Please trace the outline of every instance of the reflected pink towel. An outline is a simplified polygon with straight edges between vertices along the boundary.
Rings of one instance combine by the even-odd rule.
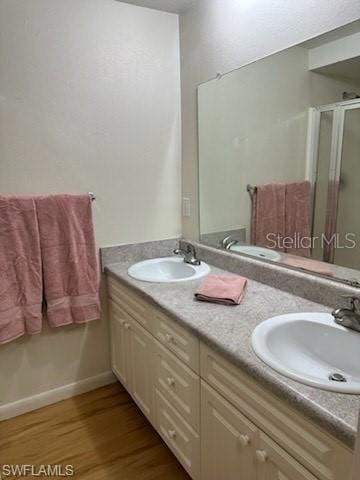
[[[310,257],[310,234],[311,230],[310,223],[311,191],[311,186],[309,181],[301,181],[299,182],[266,184],[257,186],[252,196],[251,217],[251,242],[252,244],[287,252],[301,256]]]
[[[286,186],[285,217],[285,235],[288,237],[296,238],[297,244],[286,246],[286,252],[295,255],[306,257],[310,257],[310,248],[311,242],[310,238],[311,228],[310,224],[311,188],[311,184],[307,181],[287,183]]]
[[[26,333],[35,334],[41,332],[42,320],[42,281],[39,233],[34,200],[30,198],[6,197],[0,197],[0,344],[8,342]]]
[[[283,263],[287,265],[306,270],[312,272],[322,274],[322,275],[333,276],[333,272],[329,269],[325,263],[307,258],[291,256],[286,256],[286,258],[283,258]]]
[[[228,305],[238,305],[244,297],[247,283],[247,279],[240,276],[216,275],[209,275],[202,281],[195,294],[197,300]]]
[[[100,318],[100,312],[98,288],[98,272],[92,216],[91,201],[88,195],[55,195],[46,197],[39,197],[35,199],[39,225],[41,251],[43,266],[44,296],[46,301],[48,322],[50,326],[56,327],[73,323],[82,323]]]
[[[285,184],[268,184],[257,186],[252,196],[251,231],[251,244],[275,249],[275,240],[279,235],[282,239],[285,234],[285,193],[286,191]],[[284,250],[277,247],[276,250]]]

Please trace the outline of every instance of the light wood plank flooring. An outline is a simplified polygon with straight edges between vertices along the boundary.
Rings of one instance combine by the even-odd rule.
[[[79,480],[151,480],[156,479],[173,480],[190,479],[175,458],[120,384],[113,384],[0,423],[0,464],[32,464],[36,465],[51,464],[73,465],[75,470],[74,479]]]

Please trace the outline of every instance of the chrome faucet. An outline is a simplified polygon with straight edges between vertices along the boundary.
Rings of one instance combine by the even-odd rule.
[[[232,246],[238,243],[238,240],[233,237],[233,235],[230,235],[226,237],[221,241],[221,244],[222,248],[229,250]]]
[[[352,295],[344,295],[341,297],[350,299],[350,308],[340,308],[333,310],[332,314],[336,323],[350,329],[360,332],[360,297],[356,297]]]
[[[172,252],[176,255],[180,255],[184,257],[184,262],[191,265],[195,265],[197,266],[201,264],[200,260],[196,258],[196,251],[193,245],[189,244],[188,243],[185,250],[181,248],[176,249]]]

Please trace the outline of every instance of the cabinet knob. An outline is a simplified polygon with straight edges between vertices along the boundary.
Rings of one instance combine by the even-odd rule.
[[[166,333],[165,338],[168,343],[172,343],[173,341],[174,340],[172,335],[168,334],[167,335]]]
[[[176,437],[176,433],[175,430],[169,430],[168,435],[169,433],[170,438],[174,439]]]
[[[125,320],[120,320],[120,322],[119,322],[121,326],[124,326],[125,322]]]
[[[262,450],[256,450],[256,457],[259,462],[263,463],[267,461],[268,457],[268,455],[266,451]]]
[[[244,434],[240,434],[238,438],[242,446],[248,446],[250,443],[250,438],[249,436]]]
[[[169,386],[173,386],[175,385],[175,381],[174,378],[170,377],[167,377],[167,382]]]
[[[129,330],[130,328],[130,324],[129,323],[125,323],[125,325],[124,325],[126,330]]]

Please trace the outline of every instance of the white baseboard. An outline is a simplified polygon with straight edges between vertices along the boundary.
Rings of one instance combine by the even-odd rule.
[[[0,406],[0,421],[11,418],[54,403],[95,389],[118,381],[111,371],[107,371],[98,375],[81,380],[29,397],[10,403]]]

